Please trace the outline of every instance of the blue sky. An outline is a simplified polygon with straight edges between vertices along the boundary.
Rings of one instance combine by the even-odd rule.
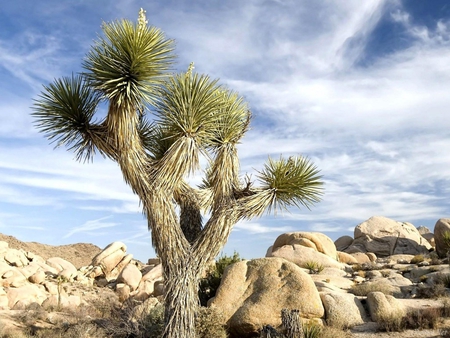
[[[262,257],[278,235],[288,231],[320,231],[335,239],[342,235],[352,235],[355,226],[372,216],[378,215],[433,228],[438,218],[449,217],[450,149],[450,94],[450,1],[382,0],[308,1],[304,0],[150,1],[126,0],[108,1],[14,0],[0,3],[0,226],[0,232],[24,240],[56,245],[88,241],[101,247],[118,240],[125,242],[129,252],[142,261],[154,256],[149,233],[137,199],[126,185],[116,164],[97,156],[92,163],[77,163],[73,155],[62,148],[55,149],[33,126],[30,107],[44,85],[59,77],[81,71],[82,59],[101,30],[101,22],[124,18],[136,20],[139,8],[146,8],[149,23],[162,29],[177,45],[177,70],[185,70],[193,60],[197,72],[208,74],[242,94],[248,101],[254,116],[252,127],[239,148],[243,173],[255,174],[270,156],[301,154],[311,158],[321,170],[325,184],[323,201],[310,211],[294,209],[284,213],[237,224],[224,250],[229,255],[236,249],[244,258]]]

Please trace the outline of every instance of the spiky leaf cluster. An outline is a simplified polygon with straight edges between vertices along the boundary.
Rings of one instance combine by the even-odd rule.
[[[98,96],[86,83],[83,77],[79,75],[73,75],[70,77],[63,77],[44,87],[43,91],[33,105],[33,115],[36,119],[35,125],[45,134],[48,139],[57,143],[57,146],[63,145],[67,146],[70,150],[76,150],[78,159],[89,157],[93,149],[93,145],[85,138],[91,131],[91,123],[95,114],[99,100]]]
[[[83,65],[86,70],[86,76],[93,88],[102,93],[104,97],[113,102],[120,107],[138,107],[144,102],[149,103],[154,102],[156,87],[161,83],[164,72],[169,68],[173,61],[173,41],[166,38],[161,30],[139,23],[135,24],[127,20],[103,24],[104,37],[100,37],[86,57]]]
[[[261,183],[263,190],[272,191],[274,196],[269,209],[285,209],[291,206],[295,206],[300,207],[301,205],[308,208],[313,204],[319,202],[322,191],[322,184],[321,177],[317,168],[310,160],[304,157],[298,156],[297,157],[281,158],[278,160],[269,159],[265,165],[263,170],[259,172],[258,177]]]

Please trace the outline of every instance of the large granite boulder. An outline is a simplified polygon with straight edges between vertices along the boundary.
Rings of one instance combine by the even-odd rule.
[[[119,275],[123,268],[129,264],[132,258],[131,254],[126,255],[126,250],[127,248],[125,244],[121,242],[113,242],[106,247],[98,254],[93,258],[91,265],[93,267],[98,267],[101,269],[102,273],[108,280],[116,278]]]
[[[141,281],[142,275],[141,271],[139,270],[135,264],[128,264],[120,273],[117,279],[117,283],[123,283],[129,286],[131,291],[133,291],[137,289]]]
[[[381,257],[390,256],[396,254],[410,254],[414,255],[427,253],[432,247],[424,237],[422,237],[414,225],[407,222],[398,222],[388,218],[380,216],[375,216],[356,226],[354,233],[354,240],[351,246],[346,249],[345,252],[372,252]]]
[[[367,320],[364,308],[360,300],[354,294],[339,292],[324,292],[320,294],[325,310],[327,324],[336,327],[348,328],[362,324]]]
[[[327,236],[321,233],[317,232],[292,232],[290,233],[286,233],[278,236],[273,245],[272,252],[283,246],[290,245],[301,245],[307,247],[313,248],[318,252],[322,253],[336,260],[337,258],[337,251],[333,241]]]
[[[275,241],[273,245],[267,252],[266,257],[279,257],[290,261],[301,267],[305,267],[306,264],[310,262],[314,262],[326,267],[339,268],[343,269],[343,264],[338,262],[339,257],[334,244],[332,240],[324,234],[311,232],[296,232],[292,233],[286,233],[279,236]]]
[[[269,325],[276,327],[281,326],[281,318],[280,314],[282,309],[299,309],[302,318],[321,318],[324,314],[324,309],[318,292],[310,276],[295,264],[281,258],[264,258],[247,261],[237,262],[226,269],[215,297],[210,302],[209,306],[218,306],[226,319],[231,335],[239,337],[249,337],[257,335],[263,325]]]
[[[372,320],[379,323],[384,321],[387,319],[397,317],[402,317],[406,315],[406,311],[403,305],[394,297],[390,295],[386,295],[381,292],[370,292],[367,296],[367,302],[369,309],[370,315]]]
[[[353,240],[354,239],[350,236],[347,235],[339,237],[335,242],[334,241],[335,246],[338,251],[342,251],[346,249],[352,244]]]
[[[446,257],[448,252],[450,249],[450,218],[441,218],[436,222],[434,230],[434,238],[436,250],[440,257]]]

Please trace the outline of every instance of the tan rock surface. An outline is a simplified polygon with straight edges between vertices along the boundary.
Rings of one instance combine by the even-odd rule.
[[[264,258],[247,261],[242,261],[229,266],[225,271],[222,281],[214,299],[210,302],[210,306],[216,306],[220,308],[232,332],[236,335],[244,337],[258,332],[262,324],[269,324],[275,327],[281,325],[280,313],[283,308],[294,309],[299,309],[302,317],[307,318],[319,318],[323,316],[324,310],[319,294],[310,276],[295,264],[280,258]]]

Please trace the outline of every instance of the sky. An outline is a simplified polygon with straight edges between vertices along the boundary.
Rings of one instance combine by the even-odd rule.
[[[334,240],[343,235],[353,236],[355,226],[375,215],[426,226],[432,231],[437,220],[449,217],[450,165],[450,2],[446,0],[329,0],[317,1],[295,0],[208,0],[190,1],[176,0],[158,1],[124,0],[108,1],[14,0],[0,3],[0,232],[22,240],[57,245],[86,242],[103,247],[114,241],[123,241],[135,258],[144,262],[155,255],[138,199],[124,182],[118,165],[98,155],[91,164],[76,162],[74,154],[49,142],[33,125],[31,106],[45,85],[60,77],[83,71],[81,62],[101,32],[101,24],[124,18],[135,21],[141,7],[146,10],[148,23],[162,29],[168,37],[176,41],[176,71],[185,71],[192,61],[196,72],[209,75],[245,97],[253,114],[251,128],[239,146],[242,174],[257,175],[269,157],[300,155],[308,157],[320,170],[324,183],[323,200],[310,209],[294,209],[236,224],[222,254],[237,252],[244,258],[264,257],[267,249],[281,233],[296,231],[319,231]]]

